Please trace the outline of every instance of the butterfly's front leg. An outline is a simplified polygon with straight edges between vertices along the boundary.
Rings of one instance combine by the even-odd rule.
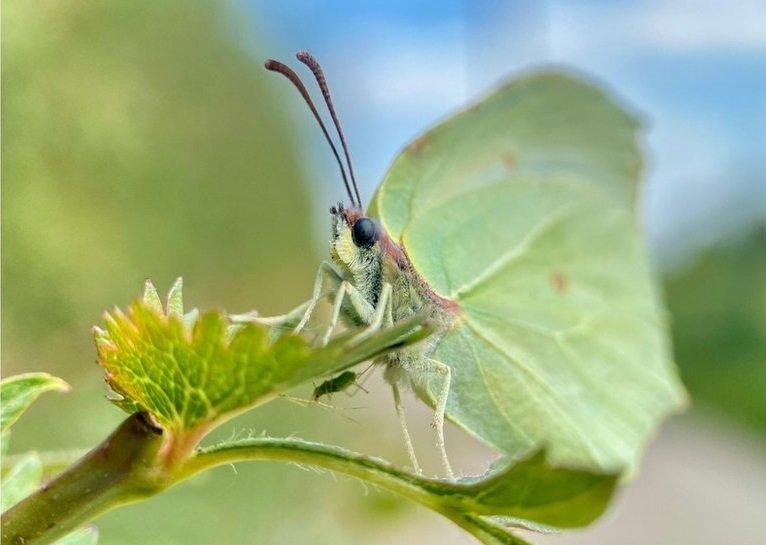
[[[374,309],[370,303],[362,296],[354,286],[347,281],[342,281],[335,295],[330,323],[323,336],[321,346],[325,346],[328,342],[337,325],[343,305],[345,299],[348,298],[352,306],[360,321],[367,323],[371,320],[374,313]]]
[[[337,270],[331,262],[323,261],[319,267],[315,279],[312,293],[312,297],[305,308],[302,318],[294,330],[296,333],[301,331],[307,324],[319,300],[324,297],[336,292],[343,281],[342,275]]]
[[[284,330],[293,329],[301,319],[309,306],[310,301],[306,301],[285,314],[272,316],[260,316],[257,311],[253,311],[241,314],[230,314],[229,318],[232,323],[241,324],[252,322],[267,326],[275,330]]]
[[[341,275],[329,261],[323,261],[318,268],[315,278],[311,299],[301,304],[285,314],[265,317],[260,316],[254,311],[242,314],[235,314],[229,315],[229,319],[235,324],[253,322],[268,326],[274,334],[280,334],[290,330],[300,332],[307,324],[319,300],[324,297],[338,291],[339,287],[343,282]]]

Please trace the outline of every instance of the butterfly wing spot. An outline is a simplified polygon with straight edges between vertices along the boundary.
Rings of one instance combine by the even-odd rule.
[[[415,155],[421,154],[424,149],[429,143],[431,139],[431,133],[427,133],[420,137],[415,140],[408,146],[407,150]]]
[[[515,154],[511,151],[507,151],[501,155],[501,160],[507,169],[514,169],[517,165],[517,158]]]
[[[569,280],[568,276],[561,272],[557,271],[553,271],[550,275],[549,281],[553,291],[559,295],[565,295],[568,290],[569,286]]]

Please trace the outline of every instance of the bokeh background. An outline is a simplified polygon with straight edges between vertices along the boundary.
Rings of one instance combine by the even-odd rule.
[[[97,443],[124,415],[106,401],[89,329],[107,306],[128,304],[148,276],[162,289],[183,274],[187,304],[239,312],[255,307],[266,313],[282,311],[307,298],[328,229],[326,208],[343,193],[331,156],[301,101],[284,80],[261,69],[266,56],[291,61],[295,50],[308,48],[323,62],[350,141],[365,199],[369,199],[392,157],[409,139],[509,74],[542,65],[563,64],[602,82],[645,118],[648,168],[642,195],[642,217],[672,317],[677,362],[695,401],[689,413],[668,422],[648,451],[642,471],[598,524],[582,532],[530,538],[541,543],[761,544],[766,530],[766,8],[764,1],[626,2],[508,1],[371,2],[144,1],[2,1],[2,374],[46,369],[74,385],[72,394],[45,396],[15,428],[10,450],[83,448]],[[99,520],[103,544],[422,543],[470,543],[471,539],[433,513],[350,480],[269,462],[215,470],[147,502],[118,510]],[[335,398],[338,410],[307,408],[281,400],[226,425],[219,436],[267,432],[335,442],[404,463],[405,457],[388,394],[375,377],[370,395]],[[462,471],[479,471],[492,454],[451,428],[447,445]],[[409,407],[418,450],[431,471],[438,470],[426,409],[411,401]]]

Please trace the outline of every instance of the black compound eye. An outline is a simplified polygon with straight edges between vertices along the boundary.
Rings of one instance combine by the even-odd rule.
[[[378,230],[374,221],[368,218],[360,218],[355,223],[352,229],[352,239],[356,246],[368,248],[375,244],[378,238]]]

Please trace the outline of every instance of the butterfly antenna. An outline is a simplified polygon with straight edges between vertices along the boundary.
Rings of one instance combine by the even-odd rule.
[[[327,82],[321,67],[316,59],[309,53],[305,51],[301,51],[296,54],[297,59],[308,67],[312,71],[319,86],[334,123],[342,145],[348,168],[358,204],[361,209],[362,205],[357,183],[355,177],[353,166],[342,128],[335,110]]]
[[[355,202],[349,181],[338,151],[331,138],[305,86],[296,73],[291,68],[280,62],[269,58],[265,63],[265,68],[270,71],[279,73],[286,77],[297,89],[307,104],[319,125],[327,141],[330,146],[338,164],[347,193],[352,204],[361,207],[361,201]],[[354,190],[357,186],[354,182]]]

